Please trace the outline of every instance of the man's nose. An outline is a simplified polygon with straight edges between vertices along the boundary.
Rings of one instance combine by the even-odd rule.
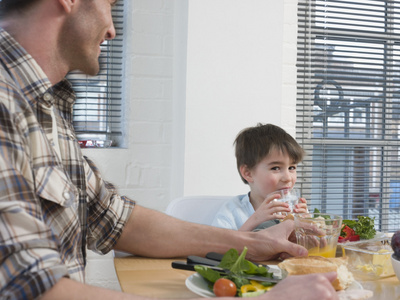
[[[106,34],[106,38],[107,40],[111,40],[115,38],[116,34],[116,32],[115,27],[113,21],[112,23]]]

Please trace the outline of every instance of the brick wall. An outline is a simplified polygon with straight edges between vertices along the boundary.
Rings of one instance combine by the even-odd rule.
[[[116,184],[122,194],[126,195],[136,200],[142,205],[160,210],[164,210],[170,199],[171,148],[172,132],[172,102],[173,46],[174,1],[168,0],[125,0],[126,15],[125,32],[126,36],[125,63],[125,88],[124,96],[127,102],[124,111],[126,118],[126,144],[124,149],[86,149],[84,153],[94,159],[102,172],[104,178]],[[120,289],[114,269],[112,253],[102,256],[89,251],[88,256],[88,265],[86,271],[86,280],[88,284],[105,287],[116,290]]]

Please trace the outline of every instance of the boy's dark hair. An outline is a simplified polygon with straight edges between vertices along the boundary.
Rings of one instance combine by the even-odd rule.
[[[234,142],[237,167],[242,180],[245,184],[249,183],[243,178],[240,172],[240,165],[246,165],[250,170],[254,167],[269,154],[273,150],[278,150],[283,153],[287,153],[292,160],[294,164],[301,162],[305,153],[304,151],[294,138],[281,128],[271,124],[263,124],[259,123],[254,127],[250,127],[243,130],[238,134]]]

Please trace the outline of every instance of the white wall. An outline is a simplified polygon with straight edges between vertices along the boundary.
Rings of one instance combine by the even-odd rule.
[[[236,194],[248,192],[248,187],[243,184],[236,169],[233,142],[238,132],[246,127],[253,126],[260,122],[280,125],[283,93],[285,87],[282,83],[284,45],[283,41],[284,24],[283,19],[284,1],[250,0],[190,0],[189,5],[187,67],[186,137],[184,193],[188,195],[209,194]]]
[[[232,143],[238,131],[245,127],[254,125],[258,122],[270,122],[281,126],[294,135],[295,116],[296,5],[296,0],[273,1],[253,0],[131,0],[125,2],[127,13],[125,67],[126,126],[128,143],[126,149],[88,149],[84,152],[97,163],[105,179],[115,183],[122,193],[136,200],[141,205],[163,211],[172,199],[181,195],[202,194],[235,194],[247,191],[247,187],[242,184],[236,171]],[[103,257],[90,253],[87,271],[87,283],[119,290],[110,255]]]

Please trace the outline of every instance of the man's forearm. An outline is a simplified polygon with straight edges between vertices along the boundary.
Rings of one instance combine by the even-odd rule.
[[[49,290],[42,296],[41,300],[59,300],[90,299],[103,300],[107,299],[136,300],[148,299],[148,298],[126,294],[116,291],[106,289],[98,287],[87,285],[67,278],[63,278],[58,282]]]
[[[225,229],[182,221],[159,212],[136,205],[115,247],[115,249],[143,256],[164,258],[167,257],[175,257],[191,255],[197,255],[202,256],[211,251],[223,253],[232,248],[242,251],[245,246],[248,247],[247,258],[254,261],[264,261],[278,258],[281,254],[295,256],[307,256],[307,249],[289,241],[288,239],[294,229],[294,225],[293,221],[286,221],[272,227],[256,232],[248,232]]]
[[[115,249],[150,257],[175,257],[191,255],[198,255],[203,256],[208,252],[213,251],[223,253],[232,248],[240,250],[245,246],[255,241],[255,237],[252,237],[251,233],[247,233],[224,229],[182,221],[159,212],[136,205],[129,220],[126,225],[122,234],[116,245]]]

